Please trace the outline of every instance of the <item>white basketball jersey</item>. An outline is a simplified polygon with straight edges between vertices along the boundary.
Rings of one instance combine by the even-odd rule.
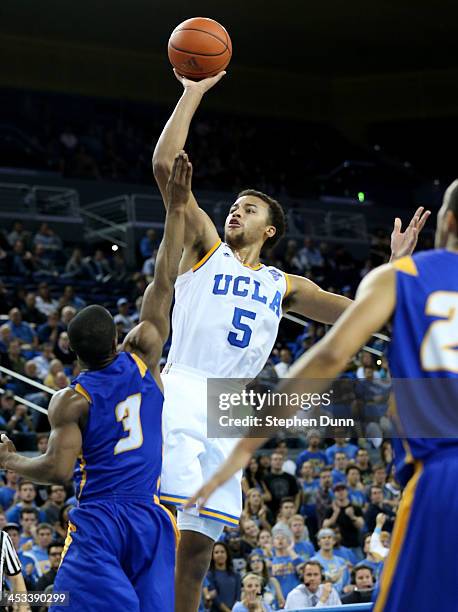
[[[219,241],[195,267],[178,277],[175,286],[175,303],[172,316],[172,343],[167,363],[180,365],[202,371],[207,376],[225,378],[254,378],[262,370],[274,346],[282,313],[282,302],[289,285],[288,276],[276,268],[260,265],[255,268],[242,264],[228,245]]]

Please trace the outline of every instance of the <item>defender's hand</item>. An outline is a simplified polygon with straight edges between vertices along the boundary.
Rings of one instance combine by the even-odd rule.
[[[171,173],[166,188],[166,194],[169,210],[178,210],[185,207],[189,200],[191,192],[192,172],[192,165],[189,161],[187,154],[183,151],[180,151],[175,158]]]
[[[215,76],[206,78],[199,81],[195,81],[180,75],[174,68],[174,73],[179,82],[182,84],[185,90],[192,90],[202,95],[214,86],[227,73],[224,71],[222,71]]]
[[[3,433],[1,437],[0,450],[0,467],[4,467],[6,461],[9,454],[16,453],[16,449],[12,441]]]
[[[431,213],[429,210],[424,211],[424,207],[420,206],[415,213],[405,231],[406,232],[401,232],[402,224],[400,217],[395,219],[393,231],[391,235],[391,250],[392,252],[390,261],[412,254],[416,246],[419,235]]]

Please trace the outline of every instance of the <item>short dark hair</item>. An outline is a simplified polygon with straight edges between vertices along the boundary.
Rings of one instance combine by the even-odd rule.
[[[276,229],[275,235],[265,241],[263,248],[271,248],[282,238],[285,233],[287,224],[284,211],[280,203],[276,200],[263,192],[253,189],[247,189],[240,192],[237,197],[238,198],[246,196],[251,196],[259,198],[267,204],[269,208],[269,214],[270,222]]]
[[[20,511],[20,519],[22,519],[25,514],[34,514],[35,517],[38,521],[39,515],[38,510],[35,508],[22,508]]]
[[[64,542],[61,540],[54,540],[47,546],[48,556],[52,548],[57,548],[55,547],[63,548],[64,546]]]
[[[367,565],[363,563],[361,564],[356,566],[352,569],[351,576],[352,583],[355,584],[356,577],[356,573],[361,570],[368,570],[370,573],[373,579],[375,578],[373,569],[368,565]]]
[[[107,357],[112,354],[113,343],[116,336],[116,326],[113,317],[104,307],[97,305],[90,305],[79,312],[71,321],[68,327],[68,333],[71,347],[82,361],[91,367],[96,367]]]
[[[355,465],[351,464],[349,465],[348,465],[345,471],[346,475],[352,470],[357,470],[361,476],[361,471],[359,467]]]

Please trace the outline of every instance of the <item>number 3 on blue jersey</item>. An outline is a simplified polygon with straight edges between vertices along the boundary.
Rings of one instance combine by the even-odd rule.
[[[122,422],[124,430],[130,433],[129,435],[120,439],[115,446],[114,451],[114,455],[139,448],[143,443],[143,436],[140,415],[140,410],[142,398],[140,393],[128,397],[128,398],[120,403],[115,407],[116,421]]]
[[[252,329],[246,323],[242,322],[242,318],[244,317],[248,319],[255,320],[257,313],[236,307],[234,313],[232,324],[234,328],[242,333],[240,338],[237,333],[232,331],[228,335],[228,340],[231,345],[240,348],[246,348],[249,344],[252,333]]]

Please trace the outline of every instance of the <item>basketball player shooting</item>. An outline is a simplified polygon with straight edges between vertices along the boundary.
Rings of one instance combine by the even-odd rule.
[[[184,251],[175,288],[175,303],[172,320],[172,344],[163,374],[165,394],[164,413],[164,459],[161,483],[161,502],[181,507],[200,485],[215,472],[233,448],[233,439],[206,439],[206,381],[208,377],[225,378],[255,378],[263,368],[273,348],[282,314],[291,311],[318,322],[333,324],[351,303],[349,299],[323,290],[305,278],[288,274],[260,262],[261,248],[273,246],[285,232],[285,216],[280,203],[264,193],[250,189],[240,193],[230,208],[225,224],[225,242],[221,240],[211,219],[198,205],[192,192],[186,210],[186,231]],[[241,471],[213,493],[205,506],[178,512],[178,524],[182,535],[177,557],[176,586],[176,612],[187,612],[198,609],[202,581],[208,568],[213,544],[221,535],[224,525],[237,526],[241,512]],[[157,144],[153,158],[154,175],[167,206],[166,187],[174,157],[184,147],[191,121],[205,93],[223,77],[224,73],[196,82],[182,77],[174,72],[185,89]],[[405,233],[401,231],[400,219],[396,221],[392,237],[393,258],[411,253],[429,213],[419,207]]]
[[[458,445],[456,409],[456,385],[445,387],[445,379],[458,379],[458,179],[447,190],[438,216],[435,243],[437,249],[405,257],[380,267],[368,274],[360,284],[355,301],[346,311],[328,334],[293,365],[279,391],[288,393],[321,392],[326,386],[326,379],[332,380],[343,370],[350,359],[371,336],[391,319],[394,331],[389,351],[389,366],[393,378],[411,380],[410,395],[397,402],[397,418],[402,428],[399,437],[392,440],[395,456],[396,477],[405,488],[397,516],[390,549],[383,572],[374,612],[393,612],[443,610],[453,609],[456,604],[456,548],[458,544],[458,530],[449,528],[458,522],[458,496],[456,486],[458,475]],[[268,438],[245,438],[240,440],[223,466],[188,502],[190,508],[193,504],[204,505],[219,487],[246,465],[254,452]],[[442,565],[441,588],[437,590],[429,578],[439,559],[447,561]],[[422,423],[420,435],[427,436],[429,430],[435,433],[430,437],[415,437],[415,423]],[[424,378],[437,381],[430,385],[413,386]]]
[[[192,169],[185,153],[176,156],[165,194],[168,206],[163,239],[158,252],[154,279],[144,293],[139,323],[127,336],[118,353],[116,327],[112,316],[104,307],[92,305],[80,311],[69,325],[70,341],[83,370],[70,387],[54,394],[49,407],[51,430],[47,452],[38,458],[29,458],[16,453],[13,443],[3,434],[0,446],[0,466],[38,483],[66,483],[74,475],[78,506],[70,511],[69,530],[61,563],[54,585],[55,592],[70,592],[69,606],[53,606],[52,610],[83,612],[90,610],[117,612],[174,612],[175,536],[177,532],[173,517],[159,502],[158,491],[162,460],[162,439],[161,426],[163,398],[159,367],[163,346],[169,335],[169,318],[174,286],[184,241],[185,208],[189,200]]]

